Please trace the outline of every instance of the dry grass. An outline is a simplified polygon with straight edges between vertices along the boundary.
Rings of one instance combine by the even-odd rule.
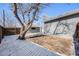
[[[67,36],[61,36],[54,35],[50,36],[42,36],[29,39],[33,42],[43,46],[44,47],[52,51],[55,51],[65,55],[71,55],[72,53],[72,48],[71,48],[73,44],[72,43],[72,38]]]

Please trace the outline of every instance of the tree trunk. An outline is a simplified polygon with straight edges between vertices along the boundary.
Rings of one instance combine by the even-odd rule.
[[[22,31],[19,37],[18,38],[18,39],[23,40],[25,40],[25,36],[27,31],[31,28],[32,24],[31,22],[28,26],[28,28],[27,26],[23,32]]]

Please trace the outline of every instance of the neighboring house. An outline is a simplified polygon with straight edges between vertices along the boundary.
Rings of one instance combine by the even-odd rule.
[[[74,35],[76,27],[76,25],[79,21],[79,8],[78,10],[68,11],[68,12],[61,15],[55,17],[51,19],[45,20],[44,23],[44,33],[47,34],[57,34],[55,35],[61,34],[59,35],[64,34]]]

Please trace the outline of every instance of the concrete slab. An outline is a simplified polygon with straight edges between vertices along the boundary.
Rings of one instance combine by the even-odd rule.
[[[0,56],[59,56],[59,55],[48,50],[37,45],[36,45],[29,41],[23,40],[16,40],[18,36],[16,35],[14,36],[5,36],[1,44],[0,45]]]

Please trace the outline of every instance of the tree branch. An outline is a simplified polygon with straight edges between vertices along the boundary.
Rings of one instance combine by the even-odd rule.
[[[17,12],[17,5],[18,4],[14,3],[14,14],[15,16],[23,27],[23,31],[25,27],[18,15]]]

